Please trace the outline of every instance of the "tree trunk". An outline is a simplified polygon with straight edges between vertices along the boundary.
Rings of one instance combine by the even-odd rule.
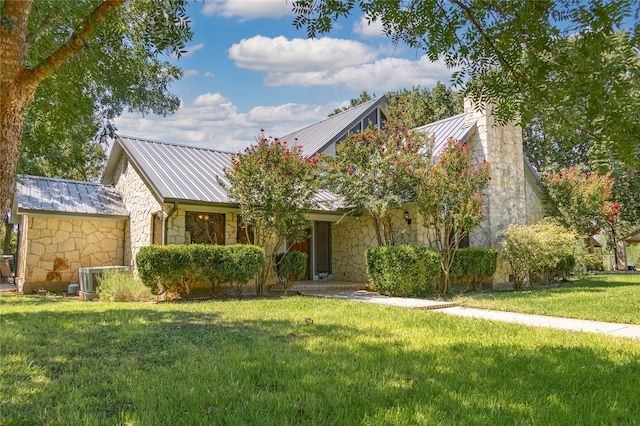
[[[7,255],[10,251],[11,241],[12,238],[13,224],[7,223],[5,225],[5,237],[3,249],[3,254]]]

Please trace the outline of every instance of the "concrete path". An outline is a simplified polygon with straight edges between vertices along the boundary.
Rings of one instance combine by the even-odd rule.
[[[408,308],[436,310],[447,314],[528,325],[532,326],[545,327],[584,332],[604,334],[635,339],[640,339],[640,325],[635,325],[565,318],[479,309],[454,306],[454,302],[444,302],[422,299],[389,297],[361,290],[362,291],[307,291],[301,292],[302,295],[318,297],[335,298],[370,303]]]

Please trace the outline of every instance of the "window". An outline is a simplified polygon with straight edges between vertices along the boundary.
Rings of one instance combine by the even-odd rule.
[[[187,236],[187,243],[198,244],[196,243],[217,244],[221,245],[225,244],[225,215],[218,213],[190,212],[186,212],[185,225]]]
[[[242,221],[239,214],[237,217],[237,243],[242,244],[254,244],[254,234],[253,229],[249,226],[245,225]]]

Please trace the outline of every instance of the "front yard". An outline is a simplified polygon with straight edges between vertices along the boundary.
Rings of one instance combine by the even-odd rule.
[[[597,275],[571,283],[553,287],[518,291],[498,292],[481,292],[458,296],[453,299],[458,305],[477,308],[545,315],[631,324],[640,324],[640,274],[630,274],[628,275]]]
[[[640,411],[640,341],[461,318],[438,313],[341,301],[297,297],[235,301],[152,304],[66,301],[60,298],[30,296],[0,297],[0,411],[3,424],[133,424],[137,425],[250,424],[510,424],[634,424]]]

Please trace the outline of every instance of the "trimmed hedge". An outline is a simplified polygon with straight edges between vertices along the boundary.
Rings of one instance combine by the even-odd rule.
[[[453,263],[451,269],[450,276],[455,283],[462,284],[466,287],[474,290],[478,290],[482,281],[488,279],[496,272],[498,253],[495,249],[481,248],[463,248],[456,250]]]
[[[265,261],[263,249],[254,245],[236,244],[227,246],[203,244],[192,245],[172,245],[162,246],[154,245],[141,248],[136,258],[139,275],[143,283],[159,294],[170,292],[182,298],[188,295],[194,283],[200,280],[207,280],[211,285],[212,292],[215,292],[222,283],[230,283],[238,295],[241,291],[242,286],[257,275]]]
[[[397,246],[385,246],[368,249],[365,254],[367,266],[367,271],[378,291],[383,294],[402,297],[427,295],[433,293],[435,289],[435,279],[441,275],[441,254],[437,251],[426,247],[407,245],[399,245]]]
[[[284,253],[280,253],[276,255],[275,269],[278,276],[281,281],[284,288],[284,294],[286,295],[288,290],[294,283],[305,275],[307,264],[308,254],[300,251],[294,250]]]

